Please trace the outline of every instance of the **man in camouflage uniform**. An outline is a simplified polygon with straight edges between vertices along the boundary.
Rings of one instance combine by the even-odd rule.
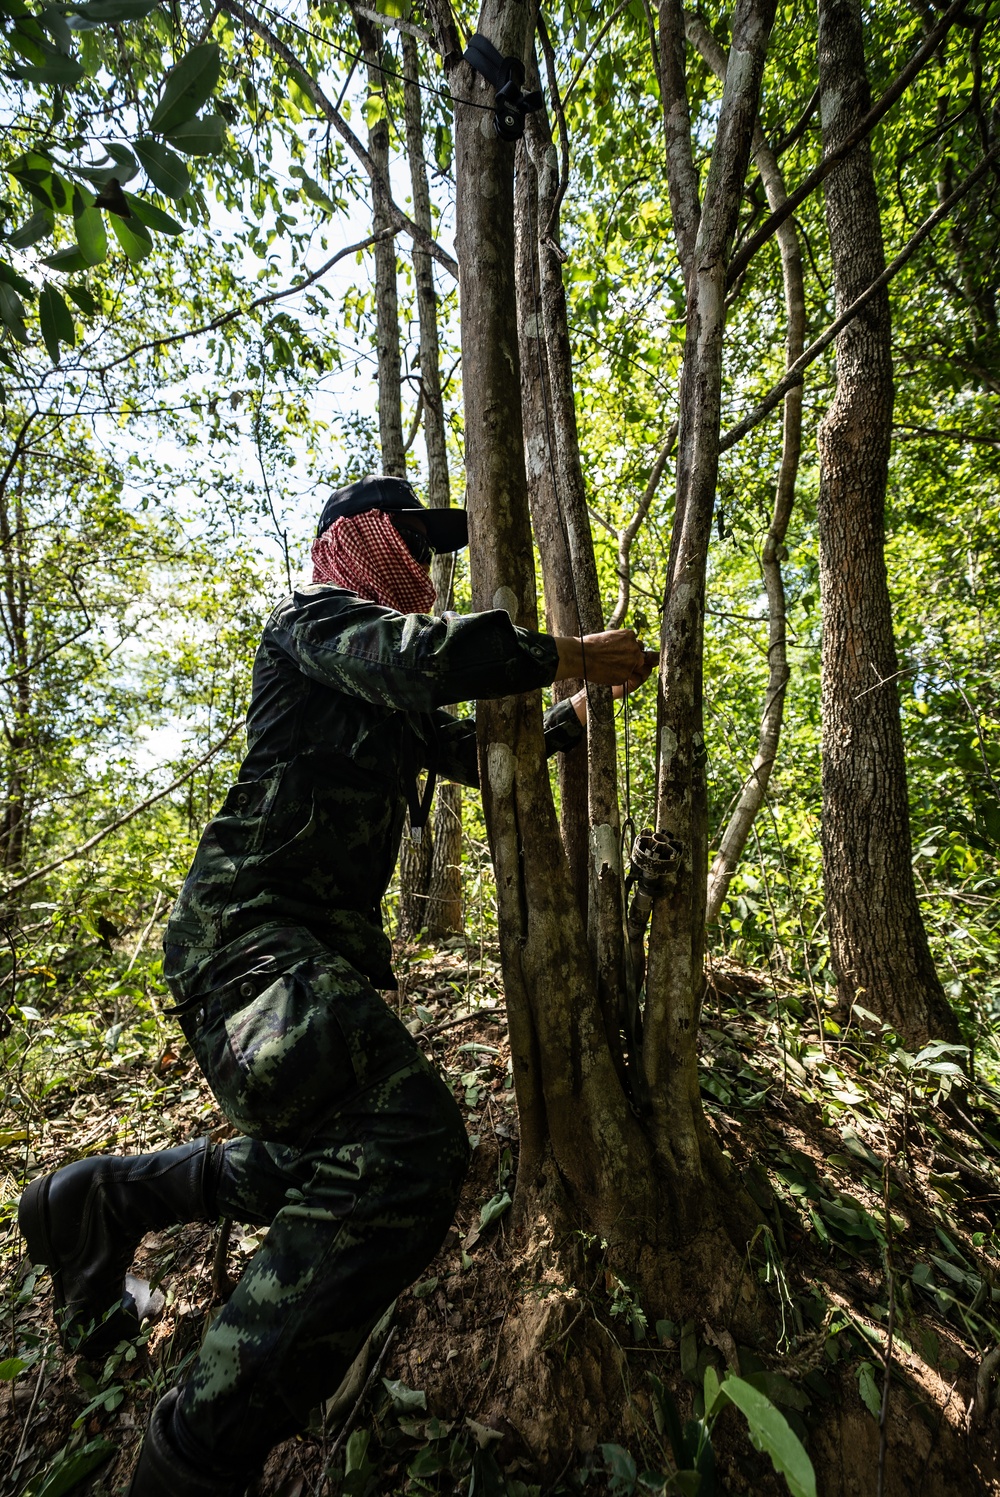
[[[63,1341],[93,1355],[137,1330],[142,1301],[122,1294],[122,1279],[143,1233],[173,1223],[225,1215],[270,1227],[266,1239],[207,1333],[188,1377],[156,1405],[131,1490],[133,1497],[237,1497],[274,1444],[302,1428],[310,1411],[332,1394],[387,1305],[426,1267],[451,1222],[470,1153],[462,1120],[450,1090],[376,990],[396,987],[379,907],[395,865],[407,806],[418,823],[417,779],[420,769],[477,785],[475,721],[455,719],[441,709],[459,701],[524,692],[576,674],[606,684],[644,680],[650,667],[630,630],[566,641],[517,629],[504,611],[432,619],[412,602],[429,603],[429,547],[457,549],[467,538],[463,512],[424,510],[406,482],[378,477],[347,486],[327,501],[314,550],[314,584],[282,600],[266,624],[254,667],[246,756],[237,782],[207,829],[166,930],[164,970],[185,1035],[237,1137],[215,1146],[207,1139],[131,1159],[85,1159],[29,1185],[18,1213],[32,1259],[50,1265]],[[583,695],[545,714],[547,751],[570,749],[582,735]]]

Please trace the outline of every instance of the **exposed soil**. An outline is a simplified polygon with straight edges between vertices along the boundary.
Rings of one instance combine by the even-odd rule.
[[[1000,1196],[1000,1119],[988,1088],[950,1100],[929,1095],[939,1076],[911,1084],[858,1032],[821,1052],[799,996],[744,972],[720,971],[705,1007],[705,1095],[710,1121],[769,1224],[748,1251],[747,1270],[765,1282],[783,1323],[783,1338],[766,1361],[708,1322],[646,1324],[641,1304],[608,1267],[599,1241],[553,1241],[546,1222],[534,1223],[528,1242],[511,1239],[508,1203],[516,1175],[517,1129],[496,967],[459,947],[406,960],[400,1013],[454,1083],[477,1145],[454,1227],[424,1278],[399,1300],[389,1334],[311,1431],[273,1452],[257,1497],[442,1491],[485,1493],[678,1491],[655,1380],[671,1394],[682,1421],[697,1415],[706,1366],[752,1378],[780,1407],[812,1456],[822,1497],[876,1497],[881,1452],[885,1497],[1000,1493],[1000,1422],[982,1362],[999,1340],[1000,1253],[993,1235]],[[12,1229],[1,1260],[9,1349],[29,1365],[0,1386],[0,1493],[45,1492],[45,1474],[68,1459],[103,1460],[73,1491],[109,1495],[124,1491],[152,1402],[182,1371],[229,1276],[236,1279],[264,1234],[234,1223],[220,1252],[220,1229],[188,1225],[146,1238],[135,1271],[163,1282],[168,1307],[142,1348],[97,1366],[63,1356],[54,1340],[47,1277],[30,1271]],[[87,1153],[140,1151],[227,1129],[188,1053],[172,1047],[155,1059],[118,1062],[44,1098],[41,1124],[27,1141],[27,1178]],[[731,1407],[712,1430],[718,1492],[768,1497],[788,1491]],[[7,1150],[6,1197],[20,1190],[25,1158],[23,1141]],[[892,1376],[885,1419],[881,1410],[890,1302],[893,1316]]]

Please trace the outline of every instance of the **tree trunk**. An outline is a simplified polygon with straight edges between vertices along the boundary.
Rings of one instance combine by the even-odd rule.
[[[388,236],[377,242],[374,249],[376,276],[376,315],[380,442],[382,453],[382,472],[396,476],[405,476],[406,469],[401,410],[401,372],[396,271],[396,250],[394,237]],[[375,169],[370,179],[373,201],[373,231],[376,235],[392,226],[387,186],[389,179],[389,121],[384,113],[369,128],[368,151]],[[370,96],[384,97],[384,79],[380,69],[381,46],[378,34],[371,22],[355,11],[356,25],[367,69]]]
[[[439,940],[463,932],[464,927],[461,870],[462,848],[462,786],[446,782],[438,788],[435,799],[432,859],[426,910],[426,931],[431,939]]]
[[[484,804],[496,876],[503,969],[521,1133],[515,1220],[523,1230],[543,1221],[556,1236],[581,1223],[607,1240],[611,1260],[635,1282],[650,1308],[687,1306],[758,1335],[763,1323],[757,1291],[740,1267],[756,1216],[708,1137],[699,1101],[694,1028],[686,1027],[679,1056],[665,1055],[684,1019],[674,1008],[661,1023],[664,960],[651,1000],[649,1036],[660,1094],[645,1112],[630,1103],[614,1060],[554,811],[543,755],[539,701],[530,696],[480,704],[478,716]],[[510,313],[515,302],[512,149],[485,128],[476,103],[489,103],[490,91],[467,67],[452,67],[456,111],[457,223],[473,598],[475,608],[505,607],[517,623],[535,628],[536,606],[519,389],[519,351]],[[715,318],[715,442],[717,451],[722,308],[726,258],[746,166],[768,28],[748,0],[737,15],[737,52],[715,153],[707,223],[729,225],[728,235],[705,239],[705,299]],[[524,55],[530,17],[528,4],[486,0],[478,27],[504,55]],[[691,861],[700,876],[700,900],[686,946],[700,958],[696,983],[688,956],[688,988],[700,992],[706,857],[703,808],[700,852]],[[689,382],[711,382],[711,367],[692,361]],[[687,579],[680,579],[672,595],[678,604]],[[689,717],[680,727],[692,739]],[[713,511],[710,491],[705,532]]]
[[[565,290],[562,275],[563,254],[558,243],[560,176],[547,110],[528,116],[519,173],[518,256],[518,325],[529,334],[528,356],[522,369],[522,402],[531,423],[525,429],[531,472],[545,474],[542,484],[535,484],[534,515],[551,622],[560,634],[597,632],[605,627],[577,431]],[[592,686],[588,688],[588,722],[585,766],[570,755],[563,781],[573,775],[573,806],[581,779],[586,787],[587,841],[580,849],[578,833],[572,838],[574,883],[580,893],[579,852],[586,858],[588,938],[597,973],[607,1029],[615,1052],[621,1047],[621,1032],[628,1029],[624,975],[621,833],[617,791],[617,755],[611,690]],[[537,61],[531,53],[526,87],[539,86]]]
[[[822,694],[822,837],[825,897],[833,967],[846,1005],[857,1000],[889,1022],[908,1043],[917,1046],[931,1037],[958,1038],[957,1027],[935,971],[917,901],[913,876],[904,750],[895,677],[898,669],[884,556],[884,506],[892,428],[893,386],[888,295],[882,290],[837,337],[837,394],[818,431],[821,472],[819,507],[820,580],[823,615]],[[825,181],[825,200],[838,312],[850,304],[884,268],[880,215],[869,149],[865,141]],[[833,150],[870,107],[859,0],[822,0],[819,11],[819,69],[824,152]]]
[[[676,501],[661,642],[658,748],[657,826],[677,851],[674,888],[654,901],[649,947],[643,1051],[654,1144],[663,1167],[673,1182],[678,1231],[691,1237],[718,1229],[720,1195],[706,1186],[726,1179],[724,1163],[706,1128],[698,1091],[697,1036],[702,997],[707,861],[707,802],[702,692],[704,587],[718,472],[726,277],[757,112],[765,54],[776,0],[740,0],[733,17],[733,40],[703,205],[692,194],[695,182],[682,62],[678,71],[675,44],[678,26],[684,46],[681,8],[665,1],[661,8],[664,99],[671,203],[687,286],[687,328],[680,397]],[[746,1225],[748,1203],[732,1191],[728,1203]],[[698,225],[693,245],[687,229]]]
[[[30,669],[29,616],[31,592],[31,562],[26,550],[26,530],[21,491],[23,471],[15,465],[27,427],[27,422],[16,438],[13,456],[0,486],[0,574],[2,578],[0,616],[8,646],[9,706],[3,715],[6,756],[4,797],[0,819],[0,863],[5,873],[15,873],[24,867],[29,811],[25,768],[30,759],[32,704]]]
[[[401,889],[406,905],[400,919],[406,935],[424,927],[430,937],[437,939],[462,932],[461,850],[462,846],[462,789],[456,784],[441,784],[435,792],[433,828],[425,828],[426,847],[407,847],[407,876]],[[450,498],[445,419],[441,386],[436,294],[431,255],[416,240],[412,249],[419,327],[419,367],[428,476],[427,499],[430,507],[448,507]],[[432,218],[425,157],[418,52],[414,37],[403,33],[404,115],[414,220],[431,238]],[[436,590],[435,611],[441,613],[452,606],[454,556],[435,557],[431,571]]]
[[[541,558],[546,628],[552,634],[568,636],[582,633],[573,592],[571,564],[557,506],[553,476],[554,456],[550,451],[547,429],[549,375],[543,325],[538,310],[538,275],[535,226],[539,221],[537,174],[526,153],[521,153],[515,188],[517,324],[522,355],[521,378],[526,467],[532,527]],[[561,833],[580,910],[586,917],[589,895],[589,831],[587,757],[586,745],[578,744],[569,755],[558,755]],[[581,688],[581,680],[567,680],[554,685],[554,698],[560,701]]]
[[[580,918],[556,820],[544,757],[539,696],[531,695],[479,703],[480,755],[484,805],[496,877],[501,952],[521,1134],[516,1206],[521,1223],[531,1220],[539,1196],[570,1202],[577,1218],[591,1222],[618,1247],[634,1229],[623,1225],[623,1203],[634,1204],[638,1182],[647,1183],[649,1158],[638,1124],[629,1110],[612,1060]],[[474,608],[505,608],[519,626],[538,627],[520,401],[520,362],[514,312],[513,147],[485,128],[482,110],[460,102],[456,106],[457,229],[460,284],[467,478]],[[523,0],[486,0],[478,27],[504,55],[524,56],[532,10]],[[456,98],[490,105],[493,90],[463,64],[453,71]]]
[[[376,335],[379,400],[378,414],[383,473],[405,478],[406,462],[401,413],[401,371],[395,239],[388,236],[375,244]],[[432,851],[430,838],[425,833],[417,843],[411,838],[408,814],[399,861],[400,897],[397,935],[408,940],[424,927]],[[392,225],[387,184],[389,180],[389,121],[384,113],[369,127],[368,150],[374,169],[370,179],[373,203],[373,232],[377,234]],[[355,10],[355,21],[367,69],[370,96],[384,98],[385,84],[380,68],[381,44],[378,32],[366,17]]]
[[[789,670],[787,658],[785,596],[781,563],[785,537],[794,502],[801,444],[803,386],[797,385],[784,396],[783,444],[772,516],[762,553],[761,566],[768,602],[768,677],[757,752],[736,806],[724,830],[708,879],[706,924],[715,923],[757,815],[764,802],[779,744]],[[786,313],[786,369],[798,359],[805,345],[806,322],[801,253],[794,221],[788,218],[776,232],[781,259]],[[760,175],[771,211],[777,210],[787,196],[780,165],[758,122],[754,128],[752,157]],[[689,15],[686,20],[686,35],[720,79],[726,79],[726,54],[702,21]]]

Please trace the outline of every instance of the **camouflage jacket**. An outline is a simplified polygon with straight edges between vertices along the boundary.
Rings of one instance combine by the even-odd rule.
[[[478,782],[475,722],[440,710],[449,704],[524,692],[553,682],[558,654],[553,638],[516,628],[503,610],[442,619],[395,613],[343,590],[323,585],[303,587],[280,603],[267,622],[255,661],[247,725],[248,751],[237,781],[205,831],[165,934],[165,977],[175,980],[213,957],[223,947],[267,923],[305,928],[344,956],[378,988],[394,987],[390,944],[381,927],[380,904],[395,867],[408,803],[421,768],[474,787]],[[562,702],[545,714],[545,738],[549,754],[572,747],[583,733],[570,702]]]

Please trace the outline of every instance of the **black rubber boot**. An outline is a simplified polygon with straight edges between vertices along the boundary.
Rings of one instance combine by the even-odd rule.
[[[129,1157],[98,1157],[80,1160],[31,1183],[21,1196],[17,1217],[32,1263],[48,1266],[52,1276],[57,1324],[64,1348],[96,1357],[106,1355],[121,1339],[135,1337],[151,1308],[147,1284],[130,1276],[126,1291],[126,1273],[145,1233],[171,1225],[215,1218],[216,1181],[224,1152],[205,1138],[169,1150]]]
[[[194,1497],[243,1497],[249,1478],[245,1475],[221,1476],[210,1472],[183,1455],[178,1448],[175,1414],[178,1392],[176,1388],[169,1391],[155,1406],[127,1497]]]

